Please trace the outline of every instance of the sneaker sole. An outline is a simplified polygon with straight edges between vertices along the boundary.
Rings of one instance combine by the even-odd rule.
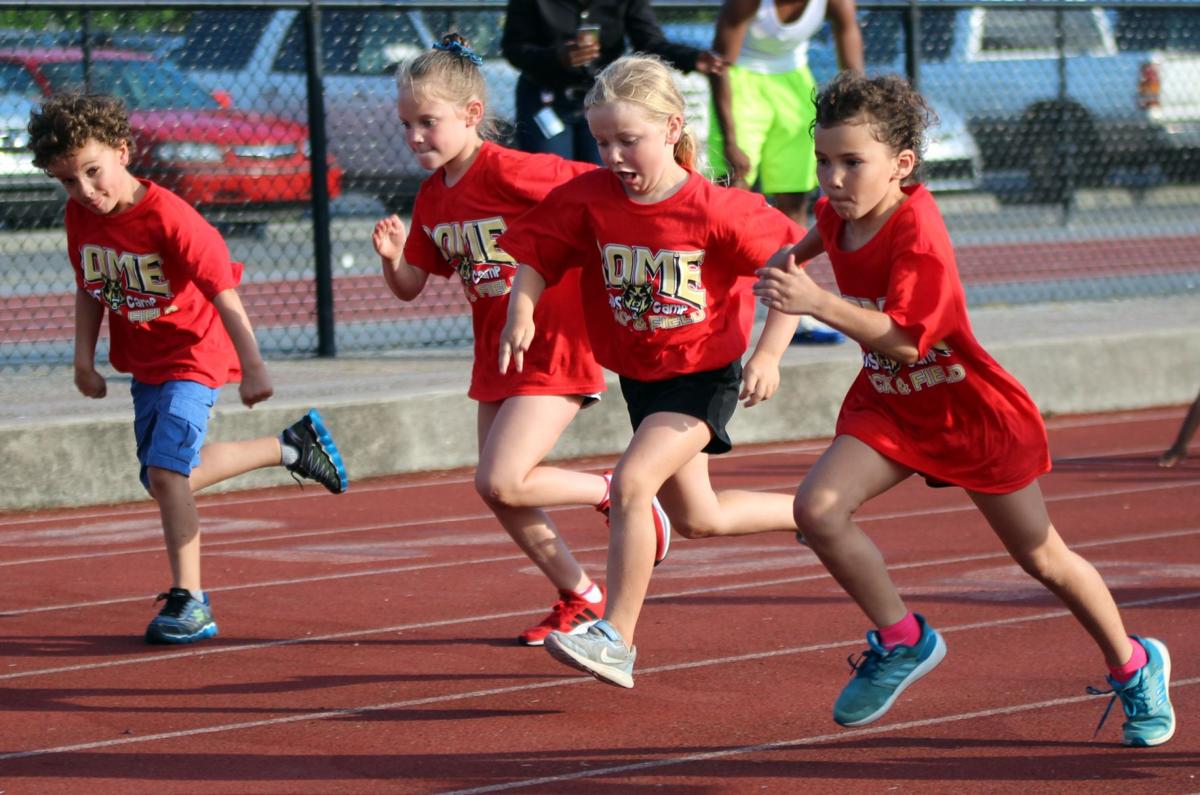
[[[656,533],[656,554],[654,566],[658,566],[667,558],[670,546],[671,524],[669,517],[659,503],[656,496],[651,504],[654,512]],[[659,530],[660,526],[662,530],[660,534]]]
[[[579,635],[584,633],[600,619],[593,619],[595,620],[586,621],[568,630],[557,630],[568,635]],[[545,636],[531,641],[519,636],[517,641],[520,645],[532,647],[540,647],[545,645]]]
[[[157,633],[148,629],[145,636],[145,641],[150,644],[165,645],[187,644],[214,637],[218,634],[218,625],[214,622],[207,625],[196,632],[189,635],[170,635],[163,633]]]
[[[317,409],[311,409],[306,416],[322,448],[333,463],[337,471],[341,488],[333,493],[343,493],[348,490],[348,476],[339,450],[331,435],[325,425]]]
[[[1156,639],[1148,638],[1143,638],[1142,642],[1148,645],[1153,644],[1163,660],[1163,671],[1165,682],[1164,691],[1169,704],[1169,692],[1171,669],[1171,662],[1169,653],[1165,645]],[[1123,741],[1123,745],[1131,747],[1153,747],[1164,744],[1172,738],[1175,732],[1176,724],[1174,718],[1174,712],[1172,707],[1172,722],[1169,730],[1165,735],[1151,740]]]
[[[634,684],[632,676],[622,671],[606,666],[601,665],[577,654],[571,650],[556,643],[544,643],[545,648],[553,658],[564,664],[590,675],[603,683],[628,689],[633,688]]]
[[[856,727],[865,725],[876,721],[889,711],[897,699],[907,688],[934,669],[944,659],[946,652],[946,646],[940,633],[933,631],[937,640],[934,649],[928,658],[917,666],[897,687],[890,697],[879,709],[863,718],[854,721],[842,722],[835,717],[835,722],[846,727]]]

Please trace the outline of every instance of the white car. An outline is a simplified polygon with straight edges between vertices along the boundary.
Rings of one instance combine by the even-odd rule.
[[[325,8],[321,14],[324,106],[329,149],[344,171],[343,188],[374,193],[391,209],[402,208],[411,198],[418,183],[427,176],[408,149],[396,113],[396,90],[392,73],[396,63],[425,51],[448,30],[461,31],[484,58],[483,72],[488,85],[490,112],[500,120],[512,120],[516,72],[498,53],[500,13],[398,9]],[[226,93],[236,108],[265,112],[306,123],[308,115],[304,15],[295,9],[249,8],[205,8],[191,13],[182,45],[172,53],[174,60],[205,88]]]

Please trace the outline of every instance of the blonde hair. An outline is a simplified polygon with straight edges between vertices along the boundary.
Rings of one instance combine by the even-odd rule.
[[[685,103],[668,66],[657,56],[637,54],[618,58],[600,72],[584,100],[584,110],[600,105],[622,102],[638,105],[653,119],[665,122],[672,114],[684,118]],[[686,120],[679,139],[674,146],[674,160],[686,168],[694,168],[697,150],[695,137],[687,127]]]
[[[397,88],[416,97],[434,98],[465,107],[470,101],[477,100],[483,103],[485,114],[477,129],[482,138],[496,137],[495,121],[487,114],[487,87],[475,53],[470,49],[468,41],[457,33],[445,34],[434,48],[399,64],[395,73]]]

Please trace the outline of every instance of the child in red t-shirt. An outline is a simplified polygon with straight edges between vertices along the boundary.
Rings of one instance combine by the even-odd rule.
[[[963,487],[1019,565],[1061,599],[1098,645],[1109,668],[1109,684],[1127,712],[1122,734],[1126,745],[1151,746],[1168,742],[1176,725],[1167,692],[1171,660],[1161,640],[1127,636],[1115,602],[1095,568],[1067,548],[1048,517],[1036,479],[1051,468],[1045,429],[1037,408],[1022,386],[987,354],[973,336],[948,232],[931,194],[920,184],[906,184],[917,166],[924,132],[932,116],[922,97],[897,76],[869,78],[846,71],[825,87],[817,98],[815,141],[822,198],[815,207],[817,224],[798,245],[779,251],[762,271],[755,292],[772,310],[812,314],[862,344],[864,365],[843,402],[834,439],[797,490],[794,513],[808,544],[878,629],[868,632],[868,647],[834,706],[834,720],[845,726],[861,726],[881,718],[904,689],[938,665],[946,651],[941,635],[905,606],[876,547],[851,518],[862,504],[918,472],[932,485]],[[818,287],[797,264],[823,251],[829,255],[841,297]]]
[[[539,350],[519,378],[502,377],[494,368],[516,262],[495,242],[510,221],[540,201],[551,188],[595,166],[546,155],[521,153],[486,141],[486,88],[477,57],[461,37],[452,33],[433,49],[401,65],[397,73],[399,115],[410,146],[422,166],[434,173],[422,183],[414,203],[411,236],[397,215],[378,221],[372,237],[388,286],[400,300],[411,301],[421,293],[430,275],[460,279],[472,312],[475,357],[469,396],[478,402],[479,461],[475,487],[510,536],[558,590],[558,598],[546,619],[519,634],[519,643],[540,647],[551,631],[582,633],[605,612],[605,592],[582,569],[544,507],[586,503],[607,514],[609,477],[543,465],[543,460],[572,419],[605,389],[604,377],[588,345],[582,318],[577,277],[554,288],[539,309]],[[660,560],[666,555],[670,526],[663,511],[656,510]]]
[[[146,629],[148,643],[190,643],[218,634],[208,595],[201,589],[199,520],[193,492],[257,468],[284,465],[295,475],[314,479],[336,494],[348,486],[341,455],[315,409],[275,437],[205,444],[209,412],[223,384],[240,379],[239,396],[248,407],[272,396],[272,385],[236,288],[242,273],[218,232],[176,195],[152,182],[135,178],[127,169],[135,146],[126,111],[119,99],[97,95],[60,94],[33,111],[29,127],[34,163],[60,181],[69,196],[65,215],[68,251],[76,276],[74,382],[83,396],[104,398],[108,386],[94,363],[101,322],[107,308],[110,362],[116,370],[131,373],[140,480],[159,505],[173,586],[157,598],[167,602]]]
[[[521,265],[514,285],[507,324],[500,342],[500,370],[523,372],[541,344],[535,306],[540,309],[544,289],[569,278],[581,278],[584,316],[598,362],[619,375],[635,434],[614,471],[608,573],[611,596],[604,619],[580,637],[552,633],[545,644],[555,658],[618,686],[633,687],[634,630],[649,585],[654,549],[652,498],[658,494],[676,530],[688,537],[796,530],[788,495],[738,491],[714,492],[709,481],[708,456],[732,449],[726,426],[740,397],[749,406],[770,398],[779,385],[779,361],[795,329],[797,319],[773,312],[743,372],[741,358],[749,346],[755,310],[752,288],[755,269],[799,228],[757,194],[715,186],[691,169],[696,144],[684,126],[683,101],[666,65],[651,56],[621,58],[603,70],[585,101],[589,124],[607,168],[585,173],[551,192],[541,204],[521,218],[499,241]]]

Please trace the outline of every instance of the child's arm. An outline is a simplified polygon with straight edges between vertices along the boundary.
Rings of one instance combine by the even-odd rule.
[[[102,398],[106,396],[106,383],[104,378],[95,368],[95,352],[104,311],[104,307],[83,289],[76,289],[74,320],[75,327],[74,383],[82,395],[92,398]]]
[[[535,330],[533,316],[534,310],[546,285],[544,277],[538,272],[527,265],[521,264],[515,277],[509,296],[507,322],[501,334],[499,349],[499,369],[502,374],[507,372],[511,360],[517,372],[521,372],[523,368],[523,357],[531,342]]]
[[[739,399],[745,400],[744,407],[750,407],[768,399],[776,392],[780,383],[780,360],[789,345],[799,323],[799,316],[770,309],[764,327],[754,351],[743,370],[743,386]]]
[[[772,309],[790,314],[809,314],[845,334],[866,347],[905,364],[914,363],[918,357],[917,345],[886,313],[852,304],[817,285],[796,263],[795,257],[788,252],[783,267],[766,267],[758,271],[759,280],[753,288],[760,301]]]
[[[402,256],[407,235],[404,224],[398,216],[392,215],[377,222],[372,233],[372,242],[381,259],[381,265],[384,278],[389,288],[401,301],[412,301],[422,292],[428,278],[428,272],[407,263]]]
[[[230,288],[219,293],[213,298],[213,302],[232,341],[238,356],[242,372],[242,378],[239,388],[239,397],[248,408],[272,396],[273,389],[265,363],[262,359],[252,327],[236,289]]]
[[[782,248],[768,260],[765,267],[778,268],[785,268],[789,257],[796,262],[807,262],[825,251],[818,229],[814,227],[809,229],[804,238],[793,246]]]

